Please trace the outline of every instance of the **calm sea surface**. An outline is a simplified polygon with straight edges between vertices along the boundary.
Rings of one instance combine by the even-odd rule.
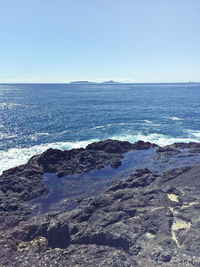
[[[24,163],[33,155],[41,152],[50,147],[65,149],[84,146],[91,142],[110,138],[134,142],[140,140],[154,142],[160,145],[170,144],[174,142],[179,142],[200,141],[200,84],[195,84],[192,83],[188,84],[0,84],[0,172],[11,167]]]

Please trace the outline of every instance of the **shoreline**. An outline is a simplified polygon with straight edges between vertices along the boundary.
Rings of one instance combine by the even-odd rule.
[[[0,210],[2,240],[0,244],[3,255],[0,263],[10,267],[13,260],[22,266],[28,266],[20,261],[25,255],[34,267],[36,262],[55,262],[51,256],[55,253],[57,262],[73,266],[72,256],[79,262],[78,254],[82,253],[86,259],[91,261],[90,265],[94,266],[96,253],[100,253],[99,261],[113,259],[113,253],[116,253],[114,259],[119,263],[128,264],[129,259],[141,265],[144,260],[156,264],[171,262],[175,260],[180,264],[183,257],[180,247],[184,248],[185,259],[190,265],[192,261],[187,251],[190,242],[181,241],[180,234],[189,240],[194,238],[195,221],[199,204],[199,184],[198,179],[200,152],[200,143],[177,143],[163,147],[147,142],[139,141],[133,144],[126,142],[114,140],[108,140],[89,144],[85,149],[81,148],[63,151],[56,149],[49,149],[41,154],[32,157],[26,164],[4,171],[0,178],[1,205]],[[126,177],[117,181],[98,196],[77,200],[76,208],[67,213],[60,210],[52,211],[39,216],[31,215],[34,210],[27,205],[29,201],[48,194],[49,190],[42,181],[44,173],[56,173],[59,181],[63,181],[61,177],[84,173],[88,174],[93,170],[102,170],[106,166],[117,171],[123,163],[124,154],[133,151],[147,151],[152,148],[155,152],[152,163],[167,164],[173,166],[172,160],[191,162],[196,166],[183,166],[172,170],[168,169],[160,173],[145,168],[141,169],[135,169]],[[166,247],[166,239],[171,240],[167,247],[167,253],[161,253],[157,256],[156,252],[146,247],[152,243],[159,252]],[[135,229],[140,225],[145,226],[146,220],[144,214],[149,217],[148,224],[149,230]],[[194,203],[191,207],[191,216],[186,218],[185,207],[189,208],[190,203]],[[200,258],[196,256],[194,251],[193,256],[195,264],[200,262]],[[128,226],[118,230],[117,226],[124,223]],[[131,231],[135,232],[134,240],[130,235]],[[196,155],[198,164],[195,164],[194,155]],[[86,251],[86,246],[91,247],[91,251]],[[7,256],[12,252],[12,260]],[[156,229],[151,228],[156,223]],[[178,223],[184,226],[178,227]],[[55,252],[59,248],[60,253]],[[92,259],[90,253],[94,253]],[[11,247],[10,241],[14,242]],[[77,249],[73,248],[76,243]],[[35,229],[33,234],[31,228]],[[144,258],[145,249],[147,252]],[[196,251],[197,247],[192,247]],[[75,249],[72,254],[71,249]],[[103,253],[102,248],[106,249]]]
[[[4,150],[0,150],[0,157],[1,155],[0,164],[0,176],[2,172],[8,169],[16,167],[20,165],[26,164],[26,163],[33,155],[44,153],[47,149],[51,148],[63,150],[69,150],[75,148],[85,148],[90,143],[102,141],[99,139],[88,139],[90,140],[85,140],[70,142],[64,142],[44,143],[36,145],[32,145],[29,147],[12,147]],[[109,138],[115,140],[124,141],[132,143],[137,142],[138,139],[143,141],[157,144],[159,146],[163,146],[172,145],[178,142],[185,143],[189,143],[193,142],[198,143],[199,130],[196,134],[195,130],[193,134],[191,131],[191,137],[174,138],[166,135],[158,134],[151,134],[147,136],[123,136],[125,137],[116,136]],[[177,119],[175,116],[170,119]],[[197,135],[195,139],[195,134]]]

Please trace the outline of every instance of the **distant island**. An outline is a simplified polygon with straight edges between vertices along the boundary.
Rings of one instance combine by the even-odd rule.
[[[71,84],[99,84],[97,83],[106,84],[118,84],[121,82],[116,82],[112,80],[108,80],[110,81],[99,82],[95,82],[85,81],[73,81],[69,83]]]
[[[112,80],[108,81],[101,82],[104,84],[119,84],[121,82],[116,82]]]
[[[70,82],[70,84],[95,84],[96,82],[82,81],[74,81]]]

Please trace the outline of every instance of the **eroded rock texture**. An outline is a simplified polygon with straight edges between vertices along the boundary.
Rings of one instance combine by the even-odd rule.
[[[136,170],[128,177],[115,183],[102,195],[83,200],[78,208],[70,212],[62,213],[51,213],[29,218],[29,210],[24,203],[37,195],[44,193],[45,189],[41,182],[42,173],[47,170],[58,171],[63,162],[72,161],[79,156],[79,162],[84,162],[86,155],[93,155],[98,152],[98,160],[100,155],[112,155],[105,162],[109,164],[113,158],[120,158],[123,152],[131,149],[131,145],[123,143],[119,154],[114,147],[110,148],[112,141],[108,141],[89,146],[84,150],[73,150],[71,158],[66,160],[66,152],[56,151],[55,155],[51,149],[41,155],[33,157],[28,164],[5,172],[1,177],[1,217],[0,266],[150,266],[200,266],[200,243],[199,234],[200,218],[199,214],[200,208],[200,166],[179,168],[161,174],[145,169]],[[157,153],[165,153],[172,150],[168,147]],[[183,145],[176,145],[175,150]],[[121,145],[117,141],[116,146]],[[194,144],[191,149],[195,149]]]

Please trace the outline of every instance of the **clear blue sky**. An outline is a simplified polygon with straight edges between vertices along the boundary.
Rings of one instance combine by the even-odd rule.
[[[0,82],[64,82],[76,80],[94,80],[98,81],[111,79],[124,81],[141,82],[169,82],[200,81],[200,0],[0,0]]]

